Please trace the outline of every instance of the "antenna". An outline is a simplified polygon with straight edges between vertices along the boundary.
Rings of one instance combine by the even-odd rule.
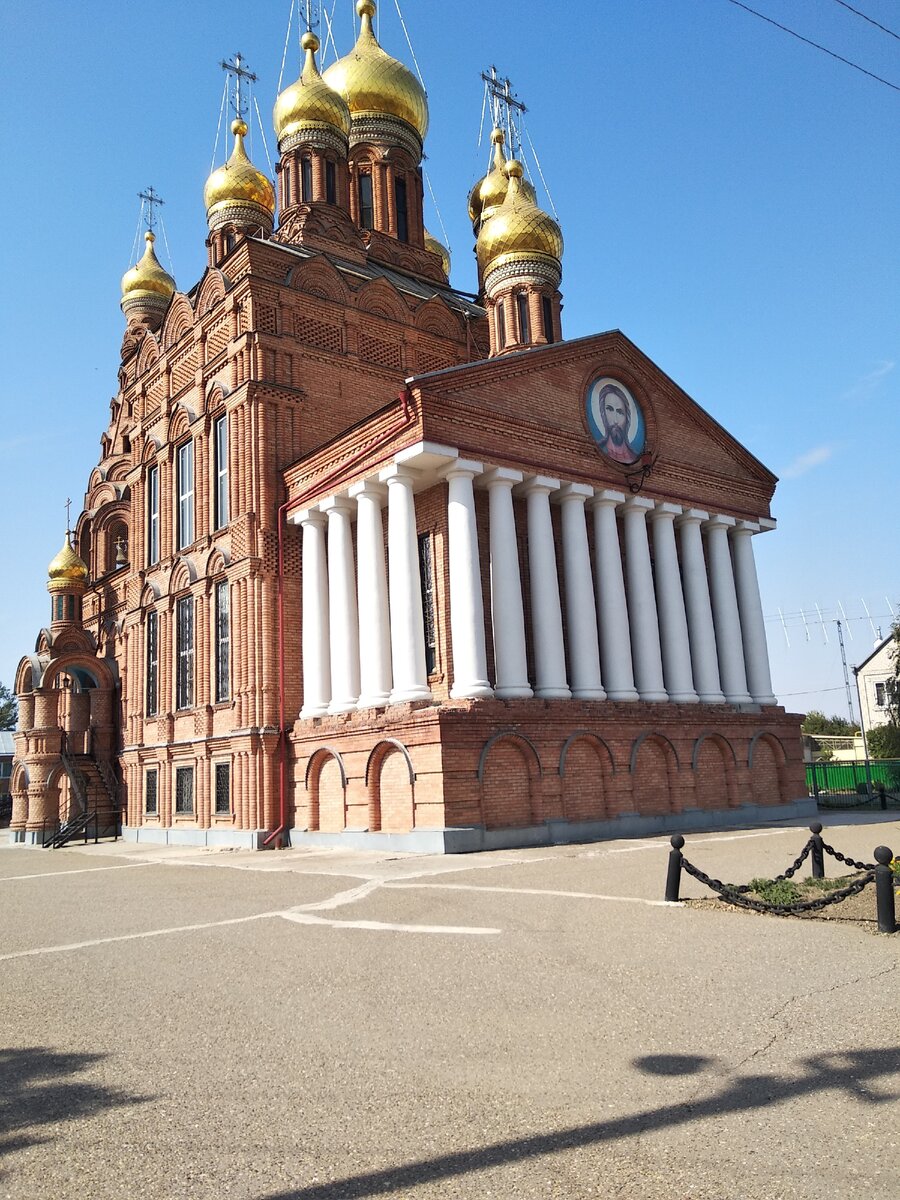
[[[850,683],[843,634],[843,626],[842,622],[839,618],[836,623],[840,648],[844,679],[848,705],[848,709],[851,723],[855,723],[851,686]]]
[[[229,76],[235,80],[235,95],[231,105],[238,119],[243,120],[247,107],[247,102],[242,95],[242,81],[246,80],[250,83],[254,83],[258,80],[256,75],[245,68],[244,61],[240,52],[236,52],[231,61],[220,61],[220,66]],[[309,8],[309,3],[307,3],[307,11]]]
[[[147,229],[150,233],[154,232],[157,219],[156,214],[156,208],[164,205],[164,201],[151,185],[145,191],[138,193],[138,197],[142,200],[143,205],[146,206],[145,221]]]

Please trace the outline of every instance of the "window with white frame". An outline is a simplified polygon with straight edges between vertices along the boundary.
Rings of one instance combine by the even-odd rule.
[[[145,628],[146,674],[146,716],[155,716],[158,711],[159,624],[157,611],[152,609],[146,613]]]
[[[194,444],[192,439],[177,448],[177,486],[178,490],[177,543],[179,550],[194,542]]]
[[[226,701],[230,698],[230,598],[228,580],[221,580],[215,584],[215,700],[217,704]]]
[[[215,501],[214,528],[219,529],[225,527],[230,521],[229,502],[228,424],[227,415],[217,418],[214,425]]]
[[[159,466],[152,466],[147,473],[147,559],[148,565],[154,565],[159,561],[160,553],[159,530]]]
[[[194,597],[188,596],[178,600],[176,604],[176,709],[183,710],[194,706]]]

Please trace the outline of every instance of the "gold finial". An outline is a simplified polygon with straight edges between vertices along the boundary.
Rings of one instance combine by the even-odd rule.
[[[244,120],[239,117],[234,120],[231,125],[231,131],[234,136],[242,138],[248,134],[248,126]]]
[[[122,281],[122,290],[123,302],[142,299],[150,296],[160,298],[168,301],[175,292],[175,280],[164,269],[157,259],[153,247],[156,239],[154,233],[148,229],[144,235],[146,246],[145,252],[138,263],[124,274]]]
[[[261,218],[263,224],[269,226],[275,211],[275,194],[271,181],[250,162],[242,141],[248,130],[248,125],[240,115],[230,124],[235,140],[233,150],[227,162],[212,172],[204,186],[204,200],[208,222],[214,220],[217,225],[227,216],[237,214],[243,223],[247,223],[245,210],[250,209]]]
[[[357,0],[356,7],[357,15],[362,19],[367,17],[371,20],[374,16],[376,12],[376,5],[373,0]]]
[[[505,141],[505,132],[499,126],[492,129],[490,137],[491,143],[496,144],[503,145]]]
[[[305,51],[315,53],[320,49],[320,42],[315,33],[311,30],[307,30],[303,35],[301,39],[301,48]]]

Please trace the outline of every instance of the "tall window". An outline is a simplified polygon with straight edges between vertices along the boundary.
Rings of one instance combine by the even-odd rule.
[[[215,699],[217,703],[228,700],[230,693],[230,642],[229,585],[227,580],[216,582],[215,592]]]
[[[147,505],[148,535],[147,552],[148,566],[159,562],[159,466],[152,466],[147,473]]]
[[[336,170],[335,163],[330,160],[326,160],[325,169],[325,180],[326,200],[328,204],[336,204]]]
[[[303,203],[309,203],[312,199],[312,163],[310,157],[306,156],[301,159],[301,199]]]
[[[231,813],[230,781],[230,763],[216,763],[214,781],[214,810],[216,815],[227,815]]]
[[[189,596],[178,600],[176,606],[176,707],[180,710],[191,708],[194,703],[194,602],[193,597]]]
[[[146,771],[145,780],[145,799],[144,810],[147,815],[158,815],[158,769],[153,768]]]
[[[551,343],[555,341],[553,325],[553,318],[552,303],[549,297],[543,295],[542,300],[543,328],[543,332],[547,342]]]
[[[420,579],[423,612],[426,670],[429,675],[435,670],[436,660],[434,585],[431,534],[425,533],[418,536],[418,544]]]
[[[395,178],[395,202],[397,222],[397,236],[400,241],[407,242],[409,238],[407,194],[407,187],[406,180],[402,178]]]
[[[526,343],[531,341],[528,299],[526,294],[521,292],[516,294],[516,301],[519,332],[519,343]]]
[[[229,507],[228,418],[224,414],[214,422],[215,489],[214,528],[219,529],[227,525],[230,519]]]
[[[194,540],[194,444],[192,440],[180,446],[177,451],[178,513],[178,548],[181,549],[191,544]]]
[[[506,342],[505,304],[503,298],[497,303],[496,310],[497,334],[498,345],[501,347],[505,346]]]
[[[374,228],[373,184],[371,174],[359,174],[358,181],[359,217],[360,226],[364,229],[370,230]]]
[[[291,169],[290,165],[286,165],[283,169],[281,174],[282,186],[282,207],[287,209],[291,204],[291,191],[290,187],[291,175]]]
[[[176,769],[175,790],[175,813],[180,814],[194,814],[194,771],[192,767],[181,767]]]
[[[158,634],[158,614],[156,610],[149,610],[146,615],[145,633],[146,649],[146,716],[155,716],[158,711],[158,673],[159,657]]]

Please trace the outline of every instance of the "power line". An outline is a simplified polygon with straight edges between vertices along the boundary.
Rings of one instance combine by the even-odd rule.
[[[900,35],[852,6],[844,0],[834,0],[841,6],[890,36],[900,40]]]
[[[738,0],[727,0],[732,4],[768,23],[806,44],[821,51],[833,58],[900,93],[900,86],[889,81],[854,62],[798,33],[794,30],[761,13]]]

